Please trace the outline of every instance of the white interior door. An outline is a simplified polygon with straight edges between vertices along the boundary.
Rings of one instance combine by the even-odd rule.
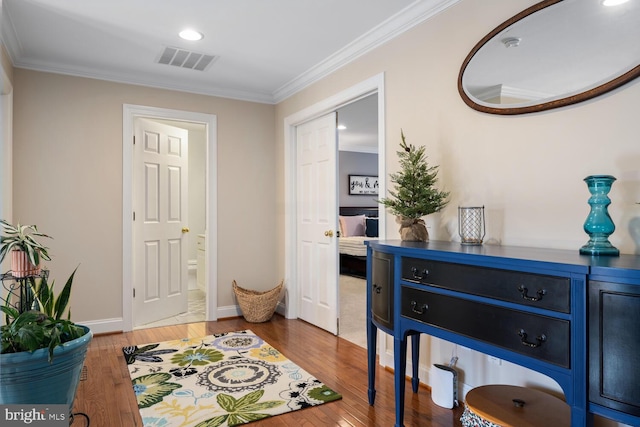
[[[297,127],[297,282],[299,289],[299,317],[304,320],[334,334],[338,334],[338,276],[337,272],[338,258],[337,241],[338,237],[337,228],[338,219],[337,202],[337,145],[336,114],[332,113]]]
[[[138,117],[135,121],[135,129],[133,193],[134,221],[133,231],[134,239],[133,262],[134,276],[134,327],[186,312],[188,304],[187,253],[188,211],[188,131]]]

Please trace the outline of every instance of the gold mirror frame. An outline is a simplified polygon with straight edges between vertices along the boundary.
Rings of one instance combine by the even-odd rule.
[[[562,107],[585,101],[599,96],[615,89],[627,83],[640,76],[640,64],[621,75],[605,83],[582,92],[558,99],[554,99],[549,101],[520,107],[493,107],[477,103],[465,92],[462,83],[464,73],[471,60],[483,46],[506,29],[515,23],[541,10],[561,2],[564,0],[545,0],[526,9],[504,22],[494,29],[477,43],[465,59],[461,67],[458,78],[458,91],[464,102],[472,109],[486,113],[502,115],[513,115],[538,112]]]

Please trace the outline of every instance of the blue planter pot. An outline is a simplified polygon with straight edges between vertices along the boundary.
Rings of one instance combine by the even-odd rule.
[[[76,392],[88,346],[92,338],[92,332],[86,326],[81,326],[87,333],[81,337],[65,343],[54,350],[54,354],[51,364],[48,360],[48,349],[40,349],[33,352],[25,352],[5,354],[0,354],[0,404],[67,404],[71,413]]]

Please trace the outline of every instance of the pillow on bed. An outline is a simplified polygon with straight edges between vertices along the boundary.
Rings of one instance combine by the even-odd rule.
[[[378,218],[366,218],[365,223],[365,235],[368,237],[379,237],[379,225]]]
[[[353,216],[339,216],[339,220],[342,236],[346,237],[355,236],[365,236],[365,215],[355,215]]]

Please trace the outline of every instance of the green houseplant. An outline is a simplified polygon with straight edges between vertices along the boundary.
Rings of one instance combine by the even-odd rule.
[[[395,184],[393,190],[389,190],[390,197],[378,200],[383,204],[396,216],[396,220],[400,225],[401,240],[414,241],[428,241],[428,234],[425,223],[422,217],[439,211],[447,205],[449,192],[436,189],[438,166],[429,166],[426,160],[425,150],[424,146],[417,148],[411,144],[407,144],[403,131],[401,131],[401,141],[400,145],[401,151],[397,152],[401,169],[399,172],[390,174],[391,182]]]
[[[48,360],[52,361],[55,348],[66,342],[79,338],[87,333],[84,328],[76,325],[70,320],[70,311],[67,310],[76,269],[70,276],[61,292],[56,296],[54,292],[55,281],[48,283],[46,274],[40,278],[30,277],[22,280],[19,287],[8,293],[7,297],[3,299],[3,304],[0,308],[5,316],[6,325],[0,326],[0,354],[16,353],[24,351],[32,352],[39,349],[48,349]],[[67,318],[62,317],[67,311]]]
[[[70,311],[68,307],[77,267],[69,277],[61,291],[57,295],[54,290],[55,280],[48,281],[48,271],[44,271],[24,277],[15,277],[12,271],[2,275],[3,292],[0,309],[4,317],[4,323],[0,328],[0,404],[67,404],[71,412],[87,349],[93,335],[87,326],[78,325],[71,321]],[[10,250],[9,245],[15,246],[15,239],[3,237],[0,247],[1,254],[6,254]],[[20,230],[19,226],[12,228],[5,226],[6,221],[2,221],[7,236],[12,238],[14,230]],[[39,257],[43,257],[42,248],[28,241],[32,248],[40,249]],[[41,236],[47,236],[38,232],[34,225],[29,227]],[[50,259],[48,254],[45,247],[45,257]]]
[[[3,230],[3,234],[0,238],[0,263],[4,260],[7,255],[11,254],[11,269],[15,277],[23,277],[38,274],[41,260],[51,260],[48,252],[48,248],[35,238],[42,237],[50,238],[50,236],[40,232],[35,225],[23,225],[19,224],[15,225],[11,224],[5,220],[0,220],[0,225]]]

